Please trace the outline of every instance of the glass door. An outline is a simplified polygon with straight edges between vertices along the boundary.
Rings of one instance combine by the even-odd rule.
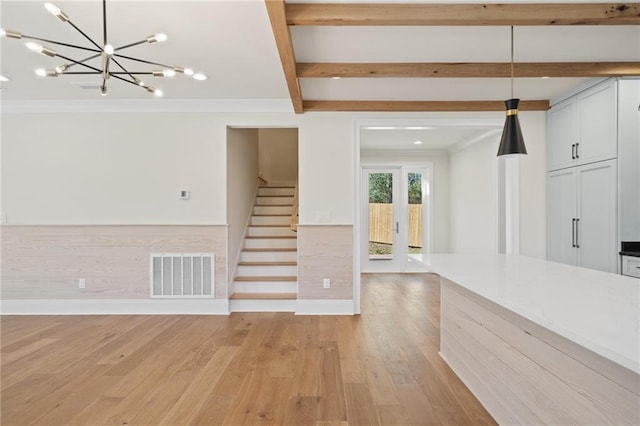
[[[361,251],[362,255],[362,272],[390,272],[399,270],[403,262],[400,235],[400,168],[363,168],[363,191],[362,214],[363,238]]]

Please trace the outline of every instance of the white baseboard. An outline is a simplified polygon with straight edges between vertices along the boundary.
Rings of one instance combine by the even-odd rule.
[[[296,315],[354,315],[354,305],[353,300],[298,300],[297,303]]]
[[[227,299],[174,299],[170,300],[164,299],[125,299],[121,300],[115,299],[106,300],[92,299],[67,299],[63,300],[0,300],[0,315],[129,315],[133,314],[154,315],[229,315],[229,305]]]

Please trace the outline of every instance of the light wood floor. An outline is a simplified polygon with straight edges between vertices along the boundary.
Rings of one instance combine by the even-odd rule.
[[[96,316],[2,317],[1,425],[207,425],[276,424],[297,425],[368,425],[437,424],[460,425],[494,424],[493,420],[438,355],[439,327],[439,285],[436,277],[429,275],[364,275],[363,280],[362,311],[361,317],[301,316],[265,313],[233,314],[228,317],[190,316]]]

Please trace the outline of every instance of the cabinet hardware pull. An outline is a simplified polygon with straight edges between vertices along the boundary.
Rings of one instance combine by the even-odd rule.
[[[572,144],[572,148],[570,149],[572,149],[571,154],[572,152],[571,156],[572,154],[572,159],[573,159],[577,158],[575,156],[575,148],[576,144]]]
[[[576,222],[575,230],[576,238],[575,240],[576,248],[580,248],[579,241],[579,223],[580,219],[579,218],[575,218]]]
[[[575,158],[577,159],[581,158],[579,156],[579,143],[576,143],[575,146]]]
[[[575,223],[576,219],[574,217],[572,220],[572,247],[576,248],[575,239]]]

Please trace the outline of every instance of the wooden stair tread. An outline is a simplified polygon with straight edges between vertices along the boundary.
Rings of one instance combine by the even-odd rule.
[[[244,238],[249,239],[294,239],[298,237],[294,236],[247,236]]]
[[[297,266],[297,262],[293,261],[245,261],[247,262],[241,262],[237,264],[240,266]]]
[[[295,186],[261,186],[258,188],[265,188],[270,189],[268,188],[283,189],[295,189]]]
[[[270,228],[287,228],[291,225],[264,225],[260,224],[258,225],[249,225],[249,227]]]
[[[297,281],[297,276],[239,276],[235,278],[235,281],[246,282],[262,281],[269,282],[293,282]]]
[[[293,198],[295,196],[291,195],[259,195],[256,197],[261,198],[261,197],[264,198],[283,197]]]
[[[291,214],[255,214],[251,216],[258,217],[274,217],[291,216]]]
[[[297,293],[234,293],[230,295],[230,299],[236,299],[234,300],[242,299],[265,300],[284,299],[289,300],[293,300],[297,299]]]
[[[246,248],[242,250],[245,252],[296,252],[298,248]]]
[[[293,205],[291,204],[257,204],[256,207],[293,207]],[[291,216],[290,214],[286,216]]]

